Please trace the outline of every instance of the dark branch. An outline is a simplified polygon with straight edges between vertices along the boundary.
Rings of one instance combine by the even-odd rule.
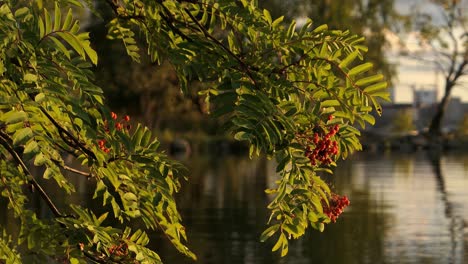
[[[28,178],[28,182],[34,186],[34,187],[39,193],[41,197],[47,204],[53,213],[55,217],[66,217],[62,215],[56,206],[41,186],[34,178],[25,164],[19,155],[14,149],[9,142],[7,135],[0,131],[0,144],[3,145],[6,150],[11,154],[13,158],[21,167],[26,174]]]
[[[222,43],[208,32],[198,21],[190,12],[188,9],[184,9],[185,11],[191,19],[198,27],[205,36],[219,46],[238,62],[241,67],[245,72],[249,78],[253,83],[256,87],[258,87],[257,83],[251,72],[250,67],[244,63],[245,62],[241,59]]]

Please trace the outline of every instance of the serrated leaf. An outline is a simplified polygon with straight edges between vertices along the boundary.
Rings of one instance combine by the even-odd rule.
[[[88,41],[89,36],[87,34],[86,36],[86,40],[82,40],[81,44],[84,51],[88,57],[94,65],[97,65],[98,61],[98,57],[96,52],[95,50],[91,48],[90,43],[89,39]]]
[[[70,27],[72,20],[73,16],[72,15],[72,10],[73,9],[69,8],[65,19],[63,24],[61,30],[66,31],[70,29]]]
[[[328,30],[328,26],[327,24],[323,24],[317,27],[313,30],[313,33],[320,33],[324,31]]]
[[[13,124],[18,123],[24,121],[26,121],[28,117],[28,115],[26,112],[22,111],[16,112],[18,111],[12,111],[2,115],[0,118],[0,120],[4,121],[7,124]]]
[[[287,34],[286,33],[287,38],[292,38],[294,35],[296,24],[297,23],[293,20],[290,25],[288,29]]]
[[[270,13],[267,9],[263,9],[263,14],[265,18],[270,25],[272,24],[272,18]]]
[[[24,151],[24,154],[37,154],[35,153],[39,152],[39,146],[37,142],[33,140],[26,144]]]
[[[363,120],[364,120],[371,125],[374,125],[375,124],[375,120],[374,116],[373,116],[369,114],[364,114],[362,115],[361,116]]]
[[[320,103],[322,107],[340,106],[341,105],[339,101],[337,100],[326,100]]]
[[[260,241],[263,242],[264,242],[274,234],[276,233],[280,226],[280,224],[276,224],[274,225],[273,225],[268,228],[263,232],[262,233],[260,237]]]
[[[373,67],[373,64],[369,62],[367,62],[359,65],[351,69],[348,73],[349,76],[351,76],[363,73],[369,70]]]
[[[351,53],[344,59],[339,63],[339,67],[341,68],[345,68],[346,67],[355,60],[359,53],[359,51],[354,51]]]
[[[75,34],[78,33],[79,29],[80,29],[79,22],[77,19],[75,22],[74,20],[74,22],[70,30],[69,30],[71,34]]]
[[[83,58],[85,58],[85,54],[83,48],[80,43],[78,39],[73,35],[68,32],[57,32],[56,34],[59,36],[68,44]]]
[[[326,58],[328,54],[328,44],[325,40],[320,49],[319,56],[323,58]]]
[[[13,136],[13,144],[15,145],[19,145],[23,144],[29,140],[33,137],[33,132],[31,128],[29,127],[27,127],[16,131]]]
[[[282,257],[286,256],[288,252],[288,244],[287,240],[282,244],[281,257]]]
[[[23,7],[18,9],[17,9],[14,14],[15,17],[20,17],[24,15],[29,12],[29,8],[25,7]]]
[[[49,36],[49,40],[50,38],[55,44],[60,51],[69,59],[70,59],[70,52],[61,41],[59,41],[56,37],[52,36]]]
[[[129,192],[126,192],[122,197],[123,200],[130,202],[137,202],[138,200],[137,196],[133,193]]]
[[[273,245],[272,252],[278,251],[277,250],[284,244],[282,243],[287,243],[287,240],[284,234],[285,233],[281,233],[281,234],[278,239],[274,246]]]
[[[47,34],[51,32],[52,30],[52,26],[51,17],[47,10],[48,9],[44,9],[45,28],[45,34]]]
[[[38,78],[37,75],[30,73],[26,73],[23,77],[23,79],[25,83],[29,83],[36,82]]]
[[[44,22],[42,18],[43,17],[39,17],[38,26],[39,24],[39,34],[40,38],[43,38],[45,35],[45,27]]]
[[[46,161],[46,160],[45,156],[41,153],[40,153],[35,157],[34,164],[36,166],[42,166]]]
[[[355,84],[358,86],[361,86],[369,84],[375,82],[381,81],[384,77],[382,74],[379,74],[375,75],[364,78],[357,80]]]
[[[239,141],[246,141],[250,140],[250,137],[248,133],[243,131],[239,131],[241,132],[237,132],[234,136],[235,139]]]
[[[376,91],[382,90],[387,88],[387,82],[382,82],[366,87],[364,90],[365,93],[371,94]]]
[[[275,28],[284,20],[284,16],[282,16],[276,19],[272,22],[272,27]]]
[[[56,3],[55,1],[55,5],[54,22],[54,31],[56,31],[60,29],[61,17],[61,11],[59,6],[57,1]]]
[[[50,179],[53,175],[53,170],[49,167],[47,167],[43,174],[43,178],[46,179]]]

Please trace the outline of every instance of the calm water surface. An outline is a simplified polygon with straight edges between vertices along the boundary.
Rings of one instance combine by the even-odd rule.
[[[271,253],[271,243],[260,243],[258,239],[269,213],[264,209],[269,200],[262,190],[266,187],[272,187],[276,178],[273,163],[261,160],[249,160],[233,157],[191,159],[187,162],[194,172],[190,181],[179,197],[181,211],[189,233],[189,243],[198,256],[201,263],[371,263],[468,263],[468,163],[468,154],[455,154],[442,156],[439,171],[425,153],[411,154],[359,154],[340,164],[334,176],[326,178],[338,193],[348,195],[352,203],[335,224],[328,225],[323,234],[312,229],[304,238],[292,243],[288,257],[282,259],[275,253]],[[180,257],[168,247],[158,247],[166,263],[193,263]]]
[[[188,233],[190,247],[197,253],[200,264],[264,264],[277,264],[328,263],[332,264],[393,263],[445,263],[459,264],[468,263],[468,154],[443,155],[437,168],[425,153],[409,154],[369,154],[361,153],[340,164],[333,176],[326,178],[336,192],[350,197],[351,204],[335,224],[328,225],[323,233],[310,229],[305,237],[291,243],[289,256],[281,258],[270,250],[274,241],[259,243],[259,236],[264,229],[268,216],[266,208],[270,198],[262,190],[273,187],[276,179],[275,164],[269,161],[227,156],[215,157],[197,157],[184,161],[193,173],[189,183],[185,183],[177,199]],[[194,263],[178,254],[159,234],[153,234],[153,247],[159,252],[165,263],[172,264]],[[90,200],[94,191],[86,181],[76,181],[77,195],[67,200],[59,200],[62,205],[72,202],[86,204],[99,209],[99,204]],[[18,227],[0,211],[0,224],[11,230]],[[40,202],[35,201],[39,217],[51,217],[50,211]],[[46,184],[47,190],[54,190],[53,185]],[[0,209],[4,212],[4,204]]]

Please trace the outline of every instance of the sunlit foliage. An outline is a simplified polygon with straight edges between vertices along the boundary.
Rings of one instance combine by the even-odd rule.
[[[42,1],[22,2],[11,0],[2,2],[0,9],[0,189],[21,226],[19,233],[3,230],[0,242],[0,256],[8,262],[47,263],[55,261],[113,263],[161,263],[159,255],[147,246],[149,242],[148,230],[158,230],[183,254],[195,259],[195,255],[185,245],[187,238],[173,195],[179,190],[184,168],[164,155],[151,131],[140,124],[131,127],[130,116],[119,117],[105,106],[101,88],[94,84],[93,65],[99,64],[99,56],[92,47],[88,32],[80,31],[80,24],[68,7],[87,8],[79,1],[70,0],[58,1],[52,7],[42,6]],[[267,190],[272,196],[269,226],[260,237],[262,241],[274,236],[276,240],[273,250],[280,250],[282,256],[287,255],[289,239],[301,237],[309,226],[322,231],[330,219],[324,208],[329,208],[327,200],[335,195],[317,173],[335,166],[335,161],[361,149],[357,125],[362,128],[375,122],[371,111],[382,112],[378,99],[389,99],[382,74],[369,74],[373,64],[362,61],[367,48],[362,45],[363,39],[346,31],[328,30],[327,25],[314,25],[310,20],[299,28],[294,21],[284,25],[281,18],[273,18],[268,11],[259,9],[254,1],[181,0],[177,1],[110,1],[106,3],[115,16],[107,25],[109,41],[120,41],[133,61],[140,61],[145,55],[154,63],[169,63],[176,71],[181,90],[186,93],[191,89],[189,82],[194,79],[211,84],[199,93],[205,97],[212,115],[225,121],[225,127],[236,139],[249,142],[250,156],[263,155],[276,160],[279,177],[276,188]],[[102,215],[76,204],[69,204],[62,209],[55,204],[58,197],[51,197],[38,179],[53,181],[69,195],[77,190],[68,177],[86,177],[95,182],[94,200],[108,211]],[[38,193],[53,215],[50,219],[39,218],[28,206],[28,193],[32,190]],[[72,167],[65,155],[81,163],[83,168]],[[33,173],[31,167],[39,167],[43,173]],[[107,223],[121,222],[117,227]],[[319,157],[326,151],[327,159]],[[312,162],[311,154],[314,150],[316,154]],[[137,34],[145,41],[137,41]]]

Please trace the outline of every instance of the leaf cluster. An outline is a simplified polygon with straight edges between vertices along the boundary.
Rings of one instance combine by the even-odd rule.
[[[9,199],[9,206],[20,221],[22,230],[18,244],[28,243],[27,251],[19,253],[7,234],[0,244],[9,261],[31,255],[47,260],[67,259],[73,263],[98,262],[161,263],[157,253],[149,249],[147,231],[129,229],[134,223],[142,222],[146,230],[160,230],[182,254],[195,259],[195,255],[184,245],[187,239],[174,198],[185,172],[179,164],[169,159],[159,148],[159,142],[148,128],[138,125],[132,129],[122,128],[116,116],[105,106],[101,88],[94,84],[92,68],[98,61],[97,53],[92,49],[88,33],[81,31],[72,11],[62,11],[64,6],[71,4],[84,8],[80,2],[70,1],[56,2],[53,10],[36,6],[19,7],[12,2],[0,5],[0,105],[0,156],[7,162],[1,162],[2,195]],[[155,63],[169,62],[174,68],[183,92],[188,93],[192,79],[212,84],[200,92],[209,104],[212,115],[225,121],[225,127],[235,138],[250,143],[250,156],[264,155],[277,159],[278,187],[266,191],[272,195],[270,225],[261,236],[262,242],[277,233],[279,238],[273,248],[287,255],[289,239],[301,237],[309,226],[322,231],[329,220],[322,210],[333,192],[319,176],[320,171],[331,172],[329,167],[311,164],[305,153],[312,145],[310,139],[314,133],[325,134],[338,124],[340,128],[334,137],[340,150],[336,158],[344,157],[361,148],[358,138],[360,131],[354,127],[374,123],[373,111],[381,113],[380,99],[389,100],[382,74],[371,74],[372,64],[362,61],[367,48],[362,44],[364,39],[347,31],[331,30],[325,25],[314,25],[310,20],[298,29],[294,21],[285,25],[282,17],[274,19],[268,11],[259,9],[255,1],[200,0],[160,1],[107,1],[114,17],[108,24],[108,36],[111,41],[120,41],[132,59],[138,62],[144,53]],[[74,204],[60,209],[36,179],[52,180],[69,195],[76,191],[65,172],[95,181],[94,197],[109,211],[101,215]],[[24,186],[34,187],[53,214],[52,219],[39,219],[26,205]],[[104,225],[108,216],[122,223],[124,229]],[[68,154],[84,168],[75,168],[65,159]],[[32,175],[30,165],[43,169],[43,173]]]

